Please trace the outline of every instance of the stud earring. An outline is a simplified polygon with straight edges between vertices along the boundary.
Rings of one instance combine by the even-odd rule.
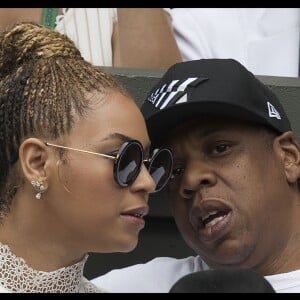
[[[42,180],[39,180],[35,181],[31,181],[31,183],[34,189],[37,193],[36,192],[35,198],[39,200],[40,198],[41,200],[41,197],[42,193],[46,191],[46,188],[43,181]]]

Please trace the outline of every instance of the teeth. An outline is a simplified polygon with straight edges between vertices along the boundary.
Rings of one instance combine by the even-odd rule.
[[[216,214],[217,212],[218,211],[213,211],[209,213],[204,217],[202,218],[202,222],[206,221],[205,220],[211,216]]]
[[[141,218],[142,216],[142,214],[137,213],[133,215],[136,217]]]
[[[221,216],[219,217],[218,217],[212,220],[204,226],[206,227],[204,228],[209,228],[216,224],[218,222],[222,220],[225,216]]]

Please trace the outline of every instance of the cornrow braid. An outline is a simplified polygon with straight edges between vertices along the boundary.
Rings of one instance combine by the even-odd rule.
[[[66,36],[35,23],[29,22],[20,22],[11,25],[0,34],[0,171],[0,215],[9,210],[9,206],[19,184],[12,171],[18,159],[18,153],[20,145],[25,138],[31,136],[42,137],[46,139],[55,139],[70,132],[75,114],[82,118],[90,108],[88,101],[83,97],[89,92],[96,91],[105,94],[113,90],[126,94],[125,90],[115,81],[113,77],[83,59],[79,51],[71,40]]]

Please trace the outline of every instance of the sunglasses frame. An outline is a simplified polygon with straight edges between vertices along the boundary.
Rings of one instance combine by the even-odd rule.
[[[144,151],[141,143],[137,140],[131,140],[127,142],[124,142],[118,151],[117,155],[110,155],[81,149],[65,146],[55,144],[44,141],[44,145],[53,147],[85,153],[95,155],[114,160],[113,175],[116,182],[119,186],[123,187],[127,187],[133,183],[136,179],[140,173],[141,168],[143,163],[145,164],[150,175],[151,176],[150,172],[149,172],[152,164],[155,160],[154,160],[161,152],[166,151],[170,154],[170,159],[171,165],[168,176],[163,185],[159,189],[155,189],[154,193],[158,192],[158,191],[162,190],[169,180],[171,176],[173,167],[173,158],[171,150],[167,148],[158,148],[153,150],[151,158],[144,159]],[[141,158],[136,174],[127,182],[125,183],[120,180],[118,175],[119,173],[118,168],[120,164],[121,159],[125,152],[127,148],[134,144],[138,146],[136,147],[140,150]]]
[[[144,160],[144,153],[143,148],[140,142],[136,140],[132,140],[122,144],[122,145],[118,151],[114,164],[113,173],[115,181],[122,187],[126,187],[130,185],[135,181],[139,174],[141,169],[142,163],[147,161],[148,160]],[[121,158],[126,154],[126,149],[127,149],[133,145],[137,145],[140,152],[141,158],[139,162],[139,166],[137,168],[138,171],[136,173],[129,181],[125,183],[120,180],[119,172],[118,169],[121,162]]]
[[[152,154],[150,158],[146,160],[144,160],[144,162],[148,170],[148,171],[153,179],[154,180],[153,176],[151,174],[151,167],[155,160],[161,153],[166,152],[167,152],[170,158],[170,164],[169,173],[166,178],[164,183],[158,188],[157,189],[159,181],[158,182],[156,185],[155,191],[153,193],[159,192],[160,191],[165,187],[169,180],[172,174],[173,168],[173,158],[172,151],[168,148],[157,148],[152,151]],[[165,176],[165,175],[166,174],[162,175]]]

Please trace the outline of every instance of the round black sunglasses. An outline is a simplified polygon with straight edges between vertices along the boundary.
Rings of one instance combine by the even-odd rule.
[[[145,164],[149,172],[155,183],[156,187],[153,193],[162,190],[165,186],[170,178],[173,167],[173,157],[171,151],[166,148],[155,149],[150,158],[144,160],[144,152],[142,144],[136,140],[133,140],[123,143],[116,155],[111,155],[94,152],[50,143],[44,141],[45,145],[69,150],[73,150],[85,153],[96,155],[114,160],[113,174],[116,182],[122,187],[126,187],[132,184],[138,176],[140,172],[143,163]]]

